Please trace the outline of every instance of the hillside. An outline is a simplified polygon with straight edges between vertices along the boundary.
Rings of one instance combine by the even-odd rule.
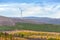
[[[24,19],[28,20],[32,20],[38,23],[42,23],[49,24],[60,24],[60,18],[57,19],[55,18],[43,17],[24,17]]]
[[[0,26],[1,26],[5,25],[6,27],[6,25],[11,26],[15,25],[14,21],[11,19],[7,17],[1,16],[0,17]]]
[[[40,18],[34,18],[32,17],[32,18],[23,18],[23,19],[20,19],[20,18],[10,18],[10,17],[4,17],[4,16],[0,16],[0,21],[1,23],[0,23],[2,26],[0,26],[0,38],[1,40],[3,39],[3,40],[60,40],[60,25],[58,25],[53,23],[54,24],[46,23],[47,22],[48,18],[47,19],[46,18],[43,18],[44,19],[46,20],[43,22],[43,20],[41,20],[42,18],[40,19]],[[8,34],[5,34],[5,33],[8,33]],[[58,23],[57,21],[55,22],[56,23],[56,22]],[[1,34],[1,32],[3,33]],[[3,36],[1,36],[2,34]],[[50,17],[49,20],[50,20]],[[57,19],[57,20],[59,20]],[[54,22],[52,21],[52,22]],[[14,24],[14,26],[13,25]],[[38,19],[39,19],[39,20]],[[40,20],[41,20],[41,21]],[[40,22],[39,21],[40,21]],[[49,22],[49,21],[48,21]],[[1,38],[2,37],[2,38]]]
[[[23,19],[18,18],[20,17],[13,18],[15,17],[11,18],[16,22],[20,22],[27,23],[39,24],[60,24],[60,18],[56,19],[57,18],[53,18],[43,17],[23,17]]]
[[[56,25],[58,23],[59,24],[60,23],[60,21],[58,21],[59,19],[55,19],[56,20],[55,22],[54,21],[51,21],[51,20],[55,20],[50,18],[38,18],[38,17],[25,17],[23,19],[18,18],[17,16],[16,18],[12,18],[12,17],[4,17],[4,16],[0,16],[0,31],[5,31],[5,30],[16,30],[17,29],[17,30],[34,30],[34,31],[49,31],[49,32],[60,32],[60,25]],[[53,22],[53,24],[51,22]],[[48,19],[50,19],[48,20]],[[47,23],[47,22],[49,22]],[[13,25],[15,25],[13,26]],[[50,20],[50,21],[49,20]],[[58,22],[57,21],[58,21]]]
[[[25,23],[16,23],[16,25],[14,26],[0,26],[0,31],[5,31],[18,30],[28,30],[39,31],[52,32],[60,32],[60,25],[47,24],[37,24]]]
[[[22,19],[18,17],[10,17],[0,16],[0,26],[5,25],[12,26],[19,22],[23,23],[27,23],[38,24],[60,24],[60,19],[51,18],[43,17],[23,17],[23,19]]]

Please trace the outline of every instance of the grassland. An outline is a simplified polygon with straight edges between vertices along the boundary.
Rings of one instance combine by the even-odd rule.
[[[40,32],[27,30],[14,30],[16,31],[12,31],[0,32],[0,39],[9,40],[60,40],[60,33],[52,32]]]
[[[15,29],[20,30],[28,30],[39,31],[52,32],[60,32],[60,25],[47,24],[36,24],[24,23],[18,23],[14,26],[0,26],[0,31],[4,31],[7,30],[5,31],[13,30],[17,30]]]
[[[1,40],[3,39],[4,40],[33,40],[37,39],[41,40],[45,39],[43,40],[60,40],[60,25],[47,24],[37,24],[25,23],[16,23],[16,25],[14,26],[5,26],[7,25],[3,26],[0,26],[0,38]],[[5,31],[7,34],[8,35],[5,35]],[[1,39],[1,36],[3,38]],[[2,35],[1,33],[2,31]],[[14,39],[11,39],[12,38]]]

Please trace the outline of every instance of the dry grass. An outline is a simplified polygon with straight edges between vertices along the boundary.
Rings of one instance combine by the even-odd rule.
[[[47,38],[45,39],[53,38],[60,39],[60,33],[54,32],[40,32],[42,31],[38,32],[40,31],[36,31],[24,30],[17,30],[13,31],[7,31],[7,33],[12,34],[17,34],[21,33],[25,35],[30,35],[27,37],[32,38]]]
[[[0,40],[28,40],[28,39],[16,37],[13,37],[12,39],[8,37],[7,38],[5,37],[0,37]]]

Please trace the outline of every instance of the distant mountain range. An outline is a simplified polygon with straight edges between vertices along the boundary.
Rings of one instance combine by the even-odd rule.
[[[41,24],[60,24],[60,19],[53,18],[43,17],[23,17],[22,19],[18,18],[12,18],[17,20],[15,21],[25,22],[30,23]]]
[[[39,24],[60,24],[60,19],[51,18],[45,17],[25,17],[21,18],[17,17],[8,17],[0,16],[0,25],[6,25],[10,26],[15,25],[15,23],[19,22],[26,23]]]

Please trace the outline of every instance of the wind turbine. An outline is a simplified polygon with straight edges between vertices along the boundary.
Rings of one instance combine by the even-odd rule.
[[[23,11],[20,7],[19,10],[21,15],[21,19],[23,19]]]

